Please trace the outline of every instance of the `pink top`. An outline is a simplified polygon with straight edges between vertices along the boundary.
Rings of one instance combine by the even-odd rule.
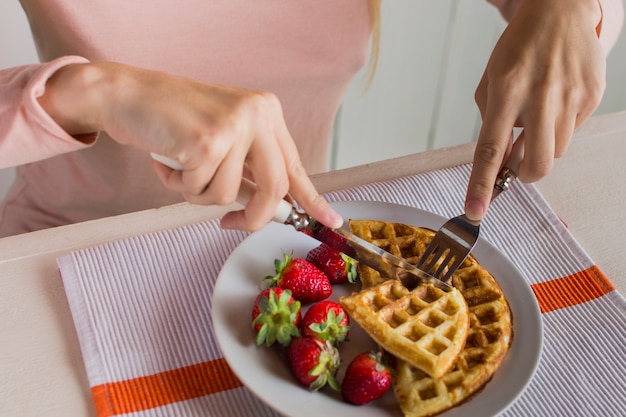
[[[370,30],[368,0],[273,0],[266,2],[242,0],[185,1],[153,0],[148,2],[119,0],[98,1],[40,0],[20,0],[31,24],[41,63],[0,71],[0,168],[19,164],[16,182],[9,192],[0,219],[0,237],[39,229],[171,204],[182,201],[181,196],[164,188],[152,170],[150,156],[144,152],[119,145],[102,132],[94,144],[86,145],[68,136],[42,109],[35,99],[43,93],[47,79],[60,67],[73,63],[108,60],[189,77],[209,83],[223,84],[271,91],[280,98],[287,124],[310,174],[325,171],[334,117],[350,81],[366,60]],[[602,0],[604,19],[601,39],[608,51],[615,41],[621,26],[621,0]],[[499,1],[498,8],[506,7],[507,1]]]

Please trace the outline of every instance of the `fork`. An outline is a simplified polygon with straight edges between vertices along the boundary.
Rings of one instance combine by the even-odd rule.
[[[480,221],[472,221],[463,214],[448,220],[437,232],[416,265],[421,270],[449,284],[452,276],[472,251],[480,235]],[[517,177],[517,170],[523,157],[523,137],[519,137],[515,142],[510,155],[504,167],[500,170],[495,182],[491,202],[504,191],[508,189],[510,185]]]

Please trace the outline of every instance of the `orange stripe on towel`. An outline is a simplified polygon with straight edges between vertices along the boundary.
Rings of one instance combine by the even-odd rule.
[[[541,283],[531,285],[537,299],[542,313],[544,313],[579,304],[592,300],[613,291],[615,288],[598,267],[594,265],[586,270],[561,278]]]
[[[241,387],[242,384],[227,364],[225,360],[221,358],[216,360],[186,367],[153,375],[112,383],[108,383],[92,387],[92,392],[98,417],[109,417],[122,414],[136,412],[227,390]]]

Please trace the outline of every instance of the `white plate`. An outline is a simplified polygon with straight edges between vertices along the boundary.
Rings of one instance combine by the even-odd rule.
[[[286,416],[311,417],[336,415],[345,417],[402,416],[391,389],[383,398],[364,406],[358,407],[343,402],[339,394],[327,389],[313,394],[297,384],[279,350],[256,346],[250,323],[250,315],[253,302],[260,289],[264,276],[274,273],[273,260],[281,257],[283,250],[302,256],[320,243],[289,226],[273,223],[251,235],[236,248],[224,265],[217,280],[213,297],[213,322],[217,338],[225,358],[234,372],[251,391],[272,408]],[[487,417],[499,414],[517,399],[531,379],[537,367],[542,347],[542,323],[538,306],[531,288],[515,266],[501,252],[481,238],[472,252],[478,261],[497,279],[509,302],[513,313],[514,337],[510,351],[501,367],[484,389],[467,402],[444,413],[440,416]],[[387,220],[437,229],[446,221],[440,216],[414,208],[394,204],[373,202],[347,202],[332,204],[344,218]],[[375,348],[374,344],[361,329],[352,325],[350,340],[341,347],[343,366],[338,376],[342,377],[343,368],[358,352]],[[352,290],[350,286],[334,286],[332,300]]]

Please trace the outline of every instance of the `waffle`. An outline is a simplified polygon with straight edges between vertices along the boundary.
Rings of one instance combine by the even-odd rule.
[[[469,327],[468,308],[459,290],[446,292],[430,284],[422,284],[409,292],[398,280],[389,280],[374,286],[341,298],[340,302],[351,318],[363,328],[383,349],[435,378],[440,378],[454,365],[465,343]]]
[[[398,257],[405,259],[412,264],[416,264],[421,254],[425,252],[426,246],[435,234],[430,230],[411,226],[399,223],[391,223],[382,221],[366,220],[350,220],[350,228],[352,233]],[[386,278],[381,276],[379,272],[366,266],[358,265],[359,277],[364,288],[368,288],[386,280]]]
[[[395,363],[395,372],[392,380],[394,391],[402,411],[406,417],[423,417],[432,416],[464,402],[483,387],[500,367],[508,351],[513,337],[512,328],[512,315],[507,301],[496,281],[471,255],[452,277],[452,284],[462,295],[468,305],[469,313],[469,329],[464,346],[452,369],[439,378],[434,377],[414,366],[407,361],[397,357]],[[351,220],[351,228],[354,233],[380,247],[389,250],[413,263],[417,260],[435,233],[429,230],[401,224],[376,221]],[[361,281],[365,290],[372,285],[378,285],[386,279],[376,272],[364,266],[359,266],[359,272],[365,279]],[[413,238],[409,237],[413,230]]]

